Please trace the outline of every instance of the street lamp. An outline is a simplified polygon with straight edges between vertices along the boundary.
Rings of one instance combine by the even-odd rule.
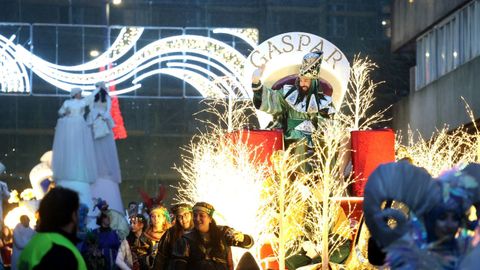
[[[122,2],[122,0],[106,0],[105,3],[105,13],[106,25],[109,26],[110,24],[110,4],[112,4],[116,6],[120,5]]]

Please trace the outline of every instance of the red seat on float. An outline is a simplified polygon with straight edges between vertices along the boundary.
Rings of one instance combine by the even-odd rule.
[[[228,136],[234,143],[239,140],[248,145],[251,151],[251,158],[254,162],[258,162],[262,163],[266,161],[271,165],[270,158],[274,151],[281,150],[283,149],[283,134],[282,130],[245,130],[232,131]]]
[[[351,131],[352,162],[355,180],[352,186],[354,196],[363,196],[364,192],[364,188],[370,174],[381,164],[395,161],[395,132],[391,129],[381,129],[377,130]]]

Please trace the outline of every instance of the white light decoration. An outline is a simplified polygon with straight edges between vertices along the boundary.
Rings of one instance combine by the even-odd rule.
[[[59,70],[81,72],[94,69],[97,70],[101,67],[105,67],[114,62],[127,53],[131,49],[132,49],[142,34],[143,32],[143,28],[131,27],[123,27],[118,36],[109,49],[93,60],[80,65],[70,66],[57,65],[44,60],[32,54],[20,45],[16,45],[17,50],[21,50],[22,54],[17,61],[24,62],[24,58],[32,58],[35,60],[32,60],[40,65]]]
[[[246,58],[232,47],[219,41],[209,38],[191,35],[181,35],[158,40],[146,46],[138,51],[128,59],[112,68],[103,71],[87,72],[91,68],[97,69],[102,66],[106,66],[114,60],[119,58],[129,50],[133,42],[128,40],[122,46],[119,41],[116,47],[107,51],[114,57],[104,59],[108,53],[104,53],[94,60],[83,65],[66,67],[50,63],[32,54],[21,46],[16,45],[16,53],[22,64],[28,67],[39,77],[62,90],[69,91],[74,87],[79,87],[85,90],[92,90],[94,83],[100,80],[108,81],[107,85],[115,85],[135,76],[140,77],[142,71],[149,67],[166,59],[171,60],[175,59],[185,61],[189,60],[202,62],[216,69],[221,74],[241,78],[242,69]],[[124,94],[138,89],[142,86],[134,84],[133,86],[113,91],[112,95]],[[141,30],[131,31],[135,34],[128,34],[126,30],[122,30],[123,36],[134,36],[134,40],[138,39],[138,34]],[[245,88],[237,78],[238,89],[246,95]],[[170,56],[161,57],[166,54],[175,54],[175,56]],[[203,58],[190,55],[195,54],[203,56]]]
[[[145,29],[140,27],[123,27],[111,47],[90,61],[79,65],[67,66],[51,63],[35,55],[20,45],[16,45],[10,40],[0,35],[0,65],[2,69],[0,76],[1,92],[30,92],[30,80],[27,67],[40,78],[59,89],[69,92],[75,86],[87,91],[93,90],[96,81],[106,81],[107,86],[116,86],[116,90],[111,92],[113,96],[141,90],[141,81],[155,74],[163,74],[187,81],[205,97],[210,95],[217,96],[222,94],[239,98],[251,98],[250,82],[252,70],[263,60],[267,60],[267,66],[274,67],[276,71],[299,62],[304,53],[316,46],[324,50],[324,63],[322,67],[322,74],[326,74],[334,89],[334,102],[337,106],[342,99],[345,82],[344,77],[348,78],[349,64],[342,52],[326,40],[311,34],[295,32],[276,36],[258,45],[258,30],[251,28],[242,29],[228,28],[215,28],[212,33],[232,35],[243,40],[255,49],[248,58],[230,45],[213,38],[195,35],[179,35],[156,40],[139,49],[127,58],[126,56],[136,45]],[[229,77],[229,86],[222,85],[222,77]],[[172,70],[189,70],[180,72],[180,76],[172,75]],[[215,87],[205,80],[213,80],[220,84]],[[268,67],[264,76],[269,78],[272,72]],[[224,89],[231,89],[237,93],[229,93]],[[206,90],[199,87],[208,87]]]
[[[191,64],[186,63],[174,62],[170,62],[172,63],[168,63],[167,66],[172,67],[182,67],[189,68],[204,74],[208,76],[208,79],[209,77],[211,81],[215,82],[219,81],[219,76],[205,68]],[[229,86],[225,85],[223,86],[226,88]]]
[[[14,35],[9,40],[0,34],[0,66],[2,70],[0,74],[0,91],[5,92],[21,92],[30,93],[30,88],[29,78],[25,67],[30,67],[35,73],[48,82],[52,81],[48,72],[54,69],[70,71],[83,72],[92,69],[98,69],[111,63],[119,58],[129,51],[140,37],[143,32],[143,28],[131,27],[126,27],[121,29],[120,33],[118,37],[109,49],[97,58],[89,62],[75,66],[61,66],[50,63],[32,54],[22,46],[13,44]],[[81,85],[69,83],[67,79],[67,83],[59,83],[62,87],[59,88],[69,91],[72,87],[80,87],[84,89],[93,89],[93,86],[85,87]],[[25,61],[27,59],[33,59],[32,61],[39,62],[41,67],[49,67],[44,69],[40,68],[36,69],[32,65]],[[101,80],[102,78],[94,75],[95,81]],[[139,89],[137,87],[129,89]]]
[[[15,45],[12,41],[17,37],[13,35],[8,39],[1,35],[0,36],[0,92],[19,92],[30,93],[30,86],[27,72],[24,65],[17,62],[15,58],[16,53],[15,49]]]

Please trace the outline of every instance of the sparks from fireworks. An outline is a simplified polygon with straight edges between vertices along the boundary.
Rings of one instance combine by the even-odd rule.
[[[180,174],[183,181],[176,187],[177,193],[176,201],[193,203],[203,201],[211,203],[216,209],[214,217],[218,224],[225,224],[252,236],[257,243],[259,232],[256,221],[261,189],[267,164],[256,158],[257,152],[262,146],[255,148],[249,147],[240,136],[248,136],[248,132],[239,132],[237,137],[227,131],[226,127],[229,123],[229,119],[225,112],[228,111],[229,101],[225,99],[207,101],[207,107],[203,112],[214,115],[215,120],[207,118],[200,120],[207,126],[207,132],[203,132],[193,138],[190,144],[184,148],[186,154],[182,156],[183,164],[175,168]],[[250,115],[253,111],[251,103],[240,101],[234,103],[231,117],[233,128],[237,130],[247,125],[252,118]],[[238,259],[243,251],[234,248],[234,255]]]

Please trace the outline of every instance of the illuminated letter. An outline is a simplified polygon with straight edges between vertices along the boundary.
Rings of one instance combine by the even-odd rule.
[[[284,35],[281,40],[282,40],[283,43],[289,47],[291,48],[289,50],[285,49],[282,50],[286,53],[290,52],[294,50],[294,46],[292,42],[292,37],[289,35]],[[287,37],[289,40],[289,42],[286,41]]]
[[[299,39],[298,50],[298,51],[302,51],[302,45],[305,46],[309,45],[311,41],[311,40],[310,36],[306,35],[300,35]],[[305,36],[306,39],[307,37],[307,42],[305,43],[302,42]]]
[[[272,55],[274,49],[279,55],[283,53],[272,43],[273,42],[268,41],[269,53],[269,59],[272,59]]]
[[[310,52],[318,51],[322,51],[323,53],[323,39],[320,39],[320,42],[311,49]]]
[[[251,64],[258,68],[263,64],[266,64],[267,60],[266,58],[262,56],[260,59],[260,60],[264,60],[262,61],[264,62],[256,64],[253,59],[255,55],[261,53],[257,50],[256,50],[252,52],[250,59]]]
[[[332,57],[333,62],[332,65],[333,69],[335,69],[335,65],[338,61],[342,60],[343,56],[341,52],[336,48],[335,49],[332,53],[333,54],[330,54],[326,60],[328,62]],[[337,52],[339,56],[339,58],[333,58],[333,57]]]

